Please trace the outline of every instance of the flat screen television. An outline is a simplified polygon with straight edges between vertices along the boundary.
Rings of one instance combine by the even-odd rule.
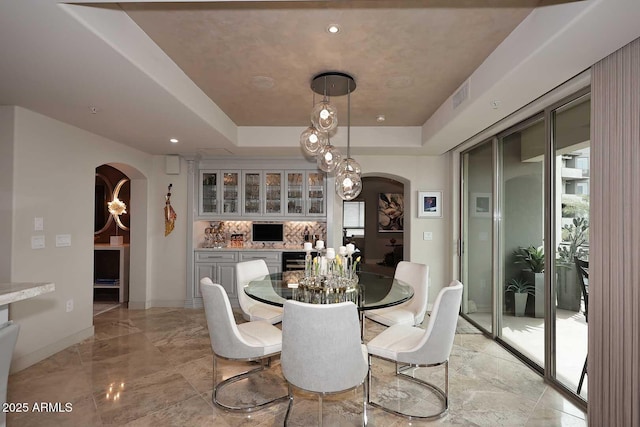
[[[269,223],[253,223],[252,228],[252,240],[255,242],[283,242],[283,224]]]

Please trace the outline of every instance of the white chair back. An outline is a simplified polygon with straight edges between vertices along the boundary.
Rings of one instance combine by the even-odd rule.
[[[400,261],[397,266],[393,277],[409,284],[414,288],[414,296],[404,306],[404,308],[414,313],[415,323],[417,325],[422,323],[426,314],[428,299],[428,287],[429,267],[423,264],[406,261]]]
[[[4,405],[7,397],[7,386],[12,357],[19,331],[19,325],[14,323],[12,320],[1,325],[0,326],[0,404]],[[0,415],[0,426],[4,427],[6,422],[6,413],[3,411]]]
[[[262,258],[257,260],[251,260],[237,263],[235,268],[236,272],[237,292],[238,301],[243,313],[248,314],[251,306],[257,303],[253,300],[245,294],[244,289],[250,281],[263,276],[269,275],[269,271],[266,263]],[[250,319],[245,316],[246,321]]]
[[[251,348],[252,346],[244,340],[238,329],[226,291],[221,285],[213,283],[210,278],[206,277],[200,280],[200,288],[205,310],[205,314],[213,352],[219,356],[231,359],[237,359],[248,358],[247,354],[252,353]]]
[[[294,301],[287,301],[284,305],[283,325],[283,341],[281,357],[282,372],[286,380],[291,384],[301,389],[317,393],[329,393],[343,391],[357,386],[362,383],[367,373],[368,367],[366,352],[361,343],[357,307],[351,302],[331,304],[310,304]]]
[[[398,361],[406,363],[423,364],[437,364],[448,360],[453,344],[461,302],[463,289],[463,285],[459,281],[455,280],[446,287],[441,290],[437,297],[425,332],[421,340],[416,344],[414,348],[398,353]]]

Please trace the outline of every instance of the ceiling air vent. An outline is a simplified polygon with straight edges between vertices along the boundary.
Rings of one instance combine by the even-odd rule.
[[[453,96],[452,101],[453,109],[455,109],[467,99],[468,99],[469,95],[469,82],[465,81],[463,85],[460,88]]]

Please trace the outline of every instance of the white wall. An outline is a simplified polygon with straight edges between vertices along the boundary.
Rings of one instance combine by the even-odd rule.
[[[164,194],[156,195],[158,191],[166,193],[165,183],[158,180],[159,171],[153,156],[19,107],[9,107],[15,112],[13,179],[12,252],[11,281],[53,281],[57,291],[39,297],[11,304],[9,317],[22,325],[14,357],[13,370],[22,369],[80,340],[93,334],[92,302],[93,264],[93,215],[95,167],[108,163],[127,167],[126,173],[132,178],[132,233],[131,253],[132,269],[131,285],[132,293],[148,300],[154,279],[171,271],[184,269],[184,254],[179,246],[169,250],[155,249],[151,244],[155,226],[149,218],[162,217]],[[47,248],[34,250],[30,246],[31,235],[44,234]],[[71,234],[71,247],[55,248],[56,234]],[[33,220],[36,216],[44,218],[44,232],[33,232]],[[69,299],[74,299],[74,310],[67,313],[64,306]],[[0,128],[4,128],[11,115],[0,115]],[[155,265],[167,267],[159,271],[153,271]],[[155,204],[147,210],[146,199]],[[160,206],[153,197],[162,199]],[[179,288],[184,290],[184,278]],[[138,294],[133,289],[143,289]]]
[[[429,307],[432,305],[440,289],[448,284],[452,280],[451,273],[455,247],[451,241],[452,212],[451,207],[451,162],[449,153],[441,156],[353,156],[361,165],[364,176],[386,176],[405,183],[405,208],[404,259],[429,265],[430,269]],[[443,191],[443,218],[418,218],[416,202],[418,191]],[[342,238],[342,203],[331,186],[327,194],[335,197],[333,208],[328,217],[333,219],[334,224],[328,244],[337,247]],[[426,230],[433,233],[433,241],[423,241],[423,234]]]
[[[148,240],[152,249],[150,295],[147,302],[151,306],[162,307],[166,306],[183,307],[186,294],[186,268],[187,234],[191,229],[191,216],[187,211],[187,161],[181,160],[180,175],[166,175],[165,170],[165,156],[154,156],[152,164],[152,176],[156,177],[151,186],[152,190],[149,197],[149,213]],[[164,217],[165,197],[169,184],[173,184],[171,194],[171,204],[177,215],[174,229],[166,238],[164,232],[165,228]]]
[[[12,234],[11,223],[13,203],[12,191],[13,181],[13,151],[14,111],[12,107],[0,106],[0,236],[3,236],[0,240],[0,282],[6,282],[10,281],[11,260],[11,236]]]

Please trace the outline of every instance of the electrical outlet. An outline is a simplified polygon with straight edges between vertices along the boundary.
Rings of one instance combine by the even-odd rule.
[[[423,240],[428,241],[429,241],[433,240],[433,236],[432,232],[423,232]]]
[[[67,300],[66,305],[66,312],[70,312],[73,311],[74,303],[73,299],[69,299],[71,300]]]

